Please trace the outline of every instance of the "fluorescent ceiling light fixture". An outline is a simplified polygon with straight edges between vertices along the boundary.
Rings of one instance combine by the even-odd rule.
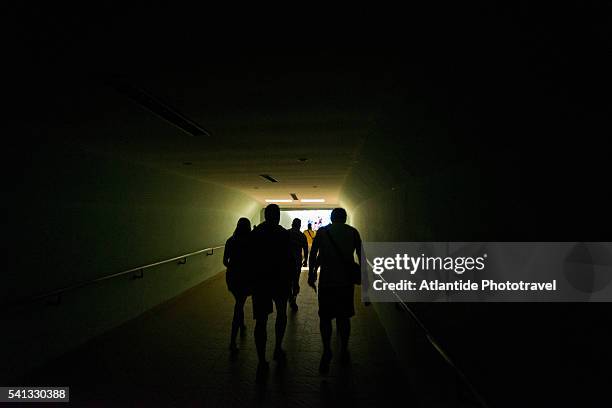
[[[267,174],[262,174],[259,176],[271,182],[277,183],[278,181],[278,180],[271,176]]]
[[[291,203],[294,201],[291,199],[266,199],[265,202],[272,203]]]
[[[325,202],[325,199],[320,198],[318,199],[301,199],[300,201],[304,203],[320,203]]]
[[[211,137],[210,133],[195,122],[176,110],[172,107],[159,100],[144,90],[133,85],[123,78],[117,77],[106,78],[106,82],[116,90],[161,118],[185,132],[194,136],[204,136]]]

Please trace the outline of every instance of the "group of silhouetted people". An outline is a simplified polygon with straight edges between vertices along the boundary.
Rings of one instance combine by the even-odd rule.
[[[347,214],[343,208],[335,208],[331,214],[331,224],[321,228],[315,233],[309,223],[307,231],[301,232],[301,221],[297,218],[293,220],[291,229],[287,230],[280,225],[280,208],[275,204],[270,204],[265,209],[263,222],[251,230],[250,221],[246,218],[239,218],[234,234],[226,242],[223,262],[227,269],[226,280],[228,288],[235,298],[235,305],[231,328],[230,351],[235,354],[238,350],[236,339],[239,333],[245,336],[244,305],[250,294],[252,298],[255,325],[254,336],[259,362],[257,370],[258,377],[264,374],[270,369],[266,359],[267,323],[269,314],[276,308],[274,360],[282,364],[286,358],[282,343],[287,323],[287,309],[288,303],[294,312],[298,310],[297,299],[300,290],[299,281],[302,266],[309,266],[308,283],[316,292],[318,279],[318,292],[320,328],[323,345],[323,353],[319,367],[320,373],[328,373],[332,357],[331,344],[332,322],[335,318],[340,342],[340,362],[349,362],[348,342],[350,334],[350,318],[355,315],[354,302],[354,284],[358,282],[354,268],[360,265],[354,261],[355,252],[361,259],[361,240],[357,230],[346,224]]]

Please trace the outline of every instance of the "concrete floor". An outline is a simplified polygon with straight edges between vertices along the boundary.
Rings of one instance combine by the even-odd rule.
[[[284,346],[288,359],[286,366],[282,368],[272,361],[267,383],[259,384],[255,382],[257,361],[252,332],[254,325],[250,298],[245,309],[248,335],[239,341],[240,352],[233,358],[228,351],[228,346],[233,300],[226,287],[223,273],[195,287],[177,298],[98,338],[29,375],[22,383],[71,386],[71,402],[88,406],[199,406],[232,407],[236,406],[297,407],[337,406],[341,403],[357,407],[383,406],[398,399],[416,402],[415,396],[398,365],[385,333],[373,308],[363,306],[356,295],[356,317],[352,319],[352,335],[350,345],[352,361],[348,366],[341,366],[335,359],[327,376],[319,375],[318,368],[322,348],[319,333],[316,294],[305,284],[305,271],[302,275],[302,292],[298,300],[301,309],[296,313],[290,313]],[[274,335],[273,314],[268,327],[268,347],[270,361]],[[334,329],[334,348],[338,346]]]

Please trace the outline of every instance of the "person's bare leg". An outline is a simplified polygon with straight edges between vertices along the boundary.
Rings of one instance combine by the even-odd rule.
[[[275,342],[276,340],[274,355],[274,360],[279,360],[284,359],[284,352],[282,349],[282,344],[284,336],[286,330],[287,320],[287,300],[275,300],[276,313],[277,313],[275,324]]]
[[[231,330],[230,349],[233,352],[239,351],[236,345],[236,338],[241,325],[244,325],[244,313],[243,308],[247,297],[238,295],[239,296],[235,296],[235,303],[232,324]]]
[[[241,299],[241,304],[239,310],[238,316],[239,322],[239,327],[241,336],[245,336],[246,334],[246,328],[244,316],[244,307],[248,296],[242,296]]]
[[[257,351],[258,358],[260,363],[266,363],[266,353],[267,331],[267,316],[265,317],[261,317],[258,319],[256,321],[254,332],[255,343]]]
[[[320,321],[320,328],[321,336],[323,344],[324,352],[331,352],[331,344],[332,328],[332,324],[331,319],[321,318]]]
[[[344,362],[348,361],[349,358],[348,345],[350,334],[351,327],[350,324],[350,318],[337,318],[336,322],[338,333],[340,339],[341,353],[341,360]]]
[[[321,373],[325,373],[329,372],[329,366],[331,361],[332,355],[331,347],[332,325],[331,319],[327,318],[320,318],[320,329],[323,346],[323,354],[321,360],[319,369]]]

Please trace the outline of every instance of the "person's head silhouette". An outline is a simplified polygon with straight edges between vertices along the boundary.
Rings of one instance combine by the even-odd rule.
[[[347,218],[347,214],[345,209],[341,208],[336,208],[332,210],[330,218],[333,224],[334,223],[339,223],[343,224],[346,223]]]
[[[298,218],[294,218],[292,222],[292,228],[299,230],[301,226],[301,220]]]
[[[238,220],[236,228],[233,235],[236,237],[240,238],[246,236],[251,231],[251,227],[250,220],[247,218],[243,217]]]
[[[308,230],[312,230],[312,223],[309,223],[307,224]]]
[[[270,204],[265,208],[264,215],[265,221],[271,224],[275,225],[279,224],[280,220],[280,209],[278,205],[276,204]]]

